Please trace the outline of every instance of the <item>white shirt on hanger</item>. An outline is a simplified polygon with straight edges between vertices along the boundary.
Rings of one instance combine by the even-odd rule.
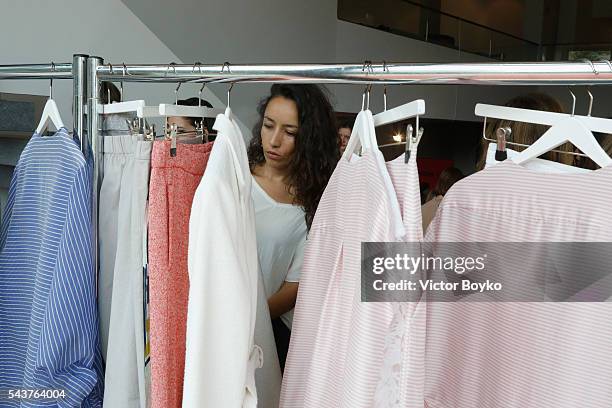
[[[256,229],[259,265],[264,286],[266,297],[268,298],[278,291],[285,281],[298,283],[303,260],[303,254],[306,241],[307,229],[305,219],[305,214],[301,206],[277,202],[265,192],[253,176],[252,181],[252,194],[255,212]],[[287,327],[291,329],[293,317],[293,309],[280,317]]]

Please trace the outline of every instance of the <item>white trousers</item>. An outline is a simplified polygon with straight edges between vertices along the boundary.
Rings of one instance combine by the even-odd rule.
[[[108,136],[103,138],[104,164],[104,176],[101,184],[99,204],[99,225],[100,267],[98,283],[98,296],[102,349],[106,364],[104,406],[116,408],[146,408],[144,354],[144,327],[143,304],[144,300],[143,279],[143,240],[146,235],[146,214],[152,142],[138,141],[133,136]]]

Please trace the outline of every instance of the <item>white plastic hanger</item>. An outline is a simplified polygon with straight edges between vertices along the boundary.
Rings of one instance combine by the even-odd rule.
[[[419,99],[382,112],[374,115],[374,123],[376,127],[392,123],[398,122],[425,114],[425,100]]]
[[[612,159],[602,148],[592,132],[612,133],[612,119],[591,117],[589,112],[589,116],[574,115],[575,107],[575,96],[572,92],[573,102],[572,114],[558,113],[482,104],[476,104],[475,114],[482,117],[500,119],[552,126],[537,141],[517,155],[512,158],[515,163],[522,164],[554,149],[567,142],[571,143],[601,167],[612,165]]]
[[[418,146],[424,130],[419,125],[419,117],[425,113],[425,101],[421,99],[415,100],[391,109],[387,111],[386,88],[385,86],[384,93],[384,111],[373,116],[375,126],[381,126],[398,122],[415,117],[416,119],[416,132],[413,132],[412,126],[408,125],[406,132],[405,160],[407,164],[410,157],[410,153],[413,146]],[[401,143],[391,143],[383,146],[391,146],[401,144]]]
[[[146,105],[144,100],[134,100],[132,101],[125,101],[107,104],[100,105],[100,111],[103,115],[136,112],[140,112],[142,113]]]
[[[36,129],[36,133],[40,134],[48,128],[49,121],[51,121],[57,130],[64,127],[57,105],[53,99],[48,99],[44,107],[42,114],[41,119]]]
[[[59,110],[56,103],[53,99],[53,78],[50,81],[50,95],[45,105],[38,125],[35,132],[40,135],[44,131],[48,128],[49,121],[51,121],[57,130],[65,126],[64,125],[60,115]],[[54,65],[52,62],[52,66],[54,70]]]
[[[186,106],[169,104],[160,104],[158,108],[158,112],[159,116],[180,116],[191,117],[214,118],[219,114],[224,113],[224,109],[217,109],[205,107],[190,106]]]
[[[192,106],[178,105],[178,92],[182,84],[180,82],[175,89],[175,104],[158,104],[156,115],[161,116],[195,117],[208,118],[215,118],[219,114],[224,113],[224,109],[217,109],[205,107],[202,107],[200,101],[199,106]],[[201,101],[201,95],[206,84],[204,82],[198,94],[198,100]],[[144,114],[148,113],[146,107],[140,111]],[[228,92],[228,107],[229,105],[229,90]]]

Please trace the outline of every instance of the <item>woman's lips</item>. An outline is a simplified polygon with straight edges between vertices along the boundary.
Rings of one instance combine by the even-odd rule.
[[[266,152],[266,153],[268,157],[269,158],[273,160],[278,160],[282,159],[282,156],[277,153],[269,151]]]

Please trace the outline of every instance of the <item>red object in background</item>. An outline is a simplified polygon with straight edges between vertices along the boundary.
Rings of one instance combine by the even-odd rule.
[[[427,184],[430,190],[434,188],[441,173],[445,169],[453,166],[454,162],[452,160],[444,159],[421,158],[417,158],[417,162],[419,174],[419,180],[421,185]]]

